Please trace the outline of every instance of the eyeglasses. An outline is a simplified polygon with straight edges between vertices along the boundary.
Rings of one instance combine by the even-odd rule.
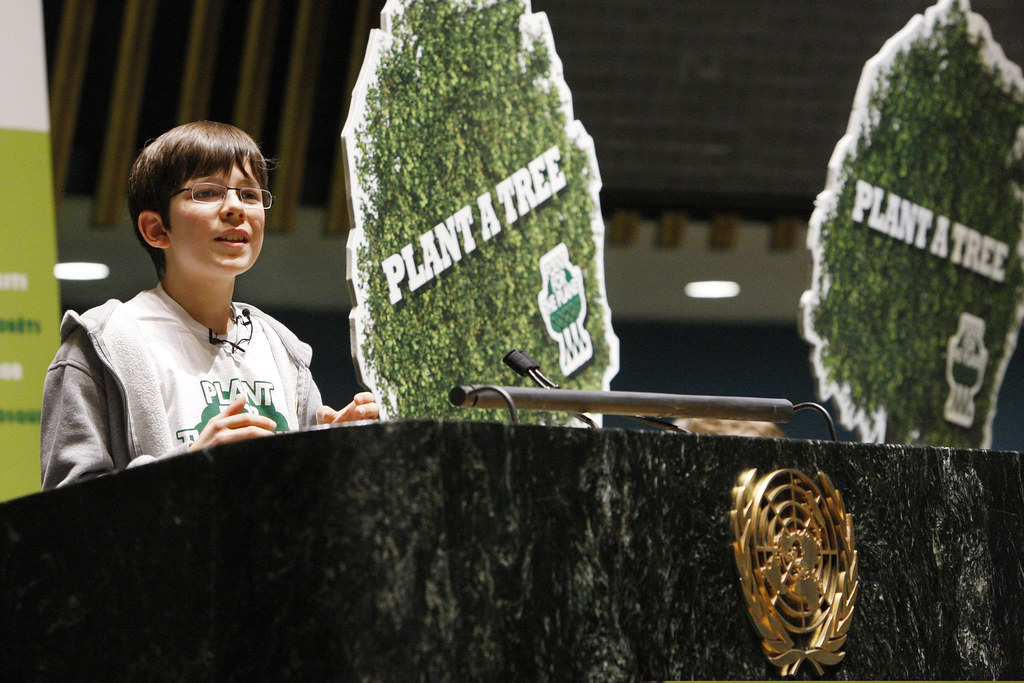
[[[248,206],[260,206],[265,209],[270,209],[274,198],[268,190],[250,187],[226,187],[217,183],[195,183],[193,186],[180,189],[170,195],[172,197],[183,192],[190,191],[193,200],[200,203],[217,205],[221,205],[225,200],[229,190],[234,190],[242,203]]]

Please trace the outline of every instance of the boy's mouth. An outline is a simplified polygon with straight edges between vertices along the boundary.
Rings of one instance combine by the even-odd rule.
[[[232,243],[245,243],[249,241],[248,237],[244,235],[228,235],[216,238],[217,241]]]

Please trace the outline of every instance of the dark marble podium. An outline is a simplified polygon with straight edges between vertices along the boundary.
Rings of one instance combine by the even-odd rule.
[[[408,421],[327,429],[235,444],[0,505],[0,680],[325,681],[363,679],[434,680],[626,680],[668,678],[776,678],[747,619],[730,548],[731,491],[741,471],[755,466],[761,475],[782,467],[829,474],[854,519],[860,568],[860,592],[843,662],[825,671],[825,677],[841,679],[1024,678],[1024,485],[1020,453],[684,435],[648,431],[582,430],[484,423]],[[796,677],[816,678],[808,665]]]

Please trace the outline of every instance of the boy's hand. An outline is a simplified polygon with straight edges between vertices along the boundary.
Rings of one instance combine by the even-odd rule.
[[[318,424],[327,424],[359,420],[376,419],[379,413],[379,407],[375,400],[375,398],[371,392],[360,392],[354,396],[353,401],[341,410],[337,411],[326,405],[320,407],[317,412],[317,418]]]
[[[189,446],[189,451],[251,438],[273,435],[277,424],[271,419],[261,415],[244,412],[246,401],[244,396],[239,396],[215,417],[210,419],[195,442]]]

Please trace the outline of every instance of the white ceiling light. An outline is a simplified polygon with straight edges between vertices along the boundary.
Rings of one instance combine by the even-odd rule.
[[[101,280],[107,278],[109,274],[109,268],[106,264],[83,262],[67,262],[65,263],[59,263],[54,266],[54,276],[60,280]]]
[[[736,297],[740,292],[740,287],[738,283],[731,281],[697,281],[688,283],[685,287],[685,294],[692,298],[727,298]]]

